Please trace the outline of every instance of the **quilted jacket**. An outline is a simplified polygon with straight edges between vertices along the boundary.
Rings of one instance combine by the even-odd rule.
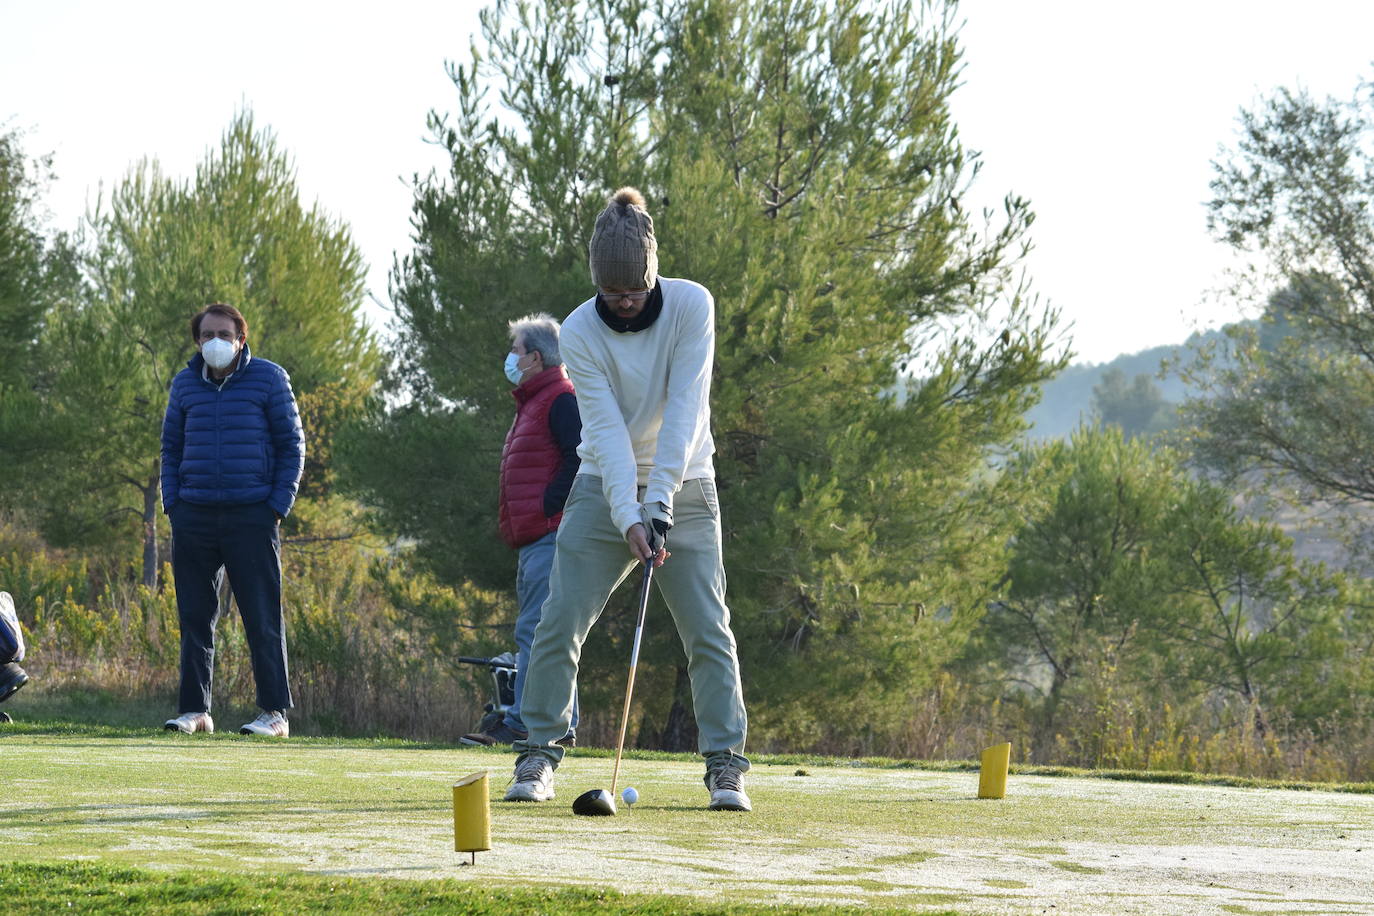
[[[161,482],[164,512],[181,499],[198,505],[266,503],[280,516],[287,516],[294,502],[304,465],[304,434],[287,371],[267,360],[253,357],[245,343],[238,368],[220,385],[205,379],[203,356],[198,352],[173,379],[162,431]]]
[[[517,413],[504,444],[499,475],[499,528],[503,538],[510,547],[517,548],[533,542],[558,528],[562,516],[561,507],[552,515],[547,514],[546,498],[551,485],[559,476],[564,456],[549,424],[550,411],[556,399],[565,394],[572,394],[574,389],[563,367],[548,368],[514,390],[513,395],[518,405]]]

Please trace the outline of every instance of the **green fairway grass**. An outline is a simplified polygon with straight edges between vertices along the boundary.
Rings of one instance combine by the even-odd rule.
[[[0,891],[7,912],[36,899],[33,911],[262,912],[322,909],[363,912],[666,912],[753,912],[759,908],[855,907],[953,913],[1374,913],[1374,797],[1368,786],[1280,788],[1131,781],[1014,772],[1004,800],[976,800],[977,775],[963,764],[913,765],[759,756],[747,781],[755,812],[708,812],[700,759],[685,755],[630,753],[619,783],[637,787],[642,801],[612,818],[578,818],[569,811],[572,798],[589,788],[609,788],[612,760],[607,752],[576,748],[557,773],[555,802],[518,805],[501,801],[514,758],[508,750],[422,745],[392,740],[252,739],[232,734],[185,736],[152,728],[96,727],[47,720],[0,727],[6,790],[0,800]],[[490,772],[493,849],[470,858],[453,850],[451,784],[481,769]]]
[[[297,913],[312,912],[379,914],[445,913],[478,914],[540,913],[575,914],[741,914],[806,914],[810,916],[853,911],[838,907],[765,907],[646,895],[625,895],[606,890],[490,889],[470,881],[333,878],[296,874],[252,877],[218,872],[207,875],[183,870],[171,875],[150,870],[79,864],[0,864],[0,894],[7,900],[5,912],[16,915],[72,912],[84,914],[133,913],[179,916],[203,914]]]

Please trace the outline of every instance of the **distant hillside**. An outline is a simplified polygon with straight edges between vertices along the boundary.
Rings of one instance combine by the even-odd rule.
[[[1224,333],[1218,329],[1193,335],[1183,344],[1161,346],[1119,356],[1109,362],[1099,364],[1081,363],[1072,364],[1044,386],[1042,400],[1024,416],[1032,425],[1026,435],[1034,440],[1066,437],[1091,415],[1093,391],[1108,370],[1119,369],[1129,380],[1141,374],[1149,375],[1166,401],[1180,403],[1190,394],[1182,381],[1173,373],[1163,378],[1157,377],[1162,363],[1165,359],[1186,358],[1189,350],[1201,344],[1221,340]]]
[[[1191,393],[1176,374],[1157,377],[1163,360],[1187,361],[1198,346],[1223,340],[1224,331],[1216,330],[1192,335],[1183,345],[1163,346],[1123,355],[1103,364],[1073,364],[1043,387],[1043,400],[1025,416],[1033,425],[1026,434],[1029,439],[1042,440],[1066,437],[1092,414],[1093,391],[1107,371],[1118,368],[1129,380],[1141,374],[1148,374],[1166,401],[1180,404]],[[1294,542],[1294,554],[1299,558],[1323,562],[1335,569],[1348,569],[1364,577],[1374,575],[1374,558],[1369,551],[1351,551],[1350,530],[1374,530],[1374,508],[1362,504],[1342,505],[1320,502],[1301,506],[1269,504],[1262,498],[1263,486],[1258,478],[1250,482],[1260,489],[1249,498],[1238,496],[1245,514],[1275,522]]]

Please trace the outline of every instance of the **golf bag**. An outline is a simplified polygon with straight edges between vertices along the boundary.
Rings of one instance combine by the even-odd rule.
[[[517,660],[514,653],[507,652],[491,658],[471,657],[461,656],[457,659],[460,663],[485,666],[490,669],[494,683],[494,691],[493,700],[484,705],[484,714],[477,728],[477,732],[485,732],[497,726],[503,721],[508,710],[515,702],[515,683],[517,671]]]
[[[0,591],[0,702],[6,700],[29,680],[28,674],[17,664],[24,658],[25,652],[22,630],[15,611],[13,599],[8,592]]]

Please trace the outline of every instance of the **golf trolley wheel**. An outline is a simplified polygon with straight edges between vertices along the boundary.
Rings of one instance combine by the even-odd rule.
[[[0,724],[8,724],[13,721],[11,717],[6,712],[0,712]]]
[[[6,700],[26,684],[30,677],[17,663],[9,662],[0,666],[0,702]]]

